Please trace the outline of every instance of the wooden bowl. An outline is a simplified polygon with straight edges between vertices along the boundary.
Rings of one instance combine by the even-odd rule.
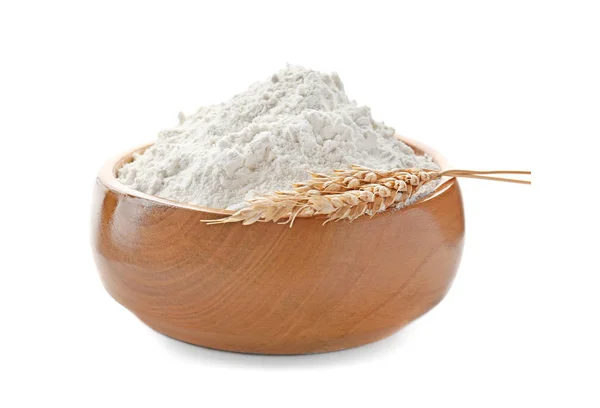
[[[108,161],[100,171],[95,188],[93,219],[93,251],[102,282],[110,295],[154,330],[183,341],[207,347],[238,352],[268,354],[296,354],[325,352],[355,347],[384,338],[430,310],[444,298],[456,273],[462,253],[464,234],[464,219],[461,195],[456,179],[447,180],[431,195],[403,209],[360,218],[351,223],[346,221],[322,225],[322,217],[297,219],[292,228],[274,223],[207,225],[200,220],[220,218],[232,212],[178,203],[141,193],[121,184],[115,177],[116,169],[132,159],[132,152]],[[418,151],[427,151],[444,168],[444,163],[438,154],[415,142],[402,138]]]

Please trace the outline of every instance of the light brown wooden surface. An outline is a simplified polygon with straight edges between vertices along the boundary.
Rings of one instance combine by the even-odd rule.
[[[351,348],[386,337],[429,310],[443,299],[456,273],[462,252],[464,233],[464,219],[461,195],[456,179],[448,180],[431,196],[402,210],[322,226],[323,217],[298,219],[293,227],[260,222],[249,226],[234,224],[208,226],[200,220],[219,218],[231,212],[175,203],[136,192],[120,184],[114,177],[114,170],[131,157],[130,153],[107,163],[98,176],[95,192],[93,220],[93,246],[95,258],[103,284],[112,297],[135,314],[150,327],[170,337],[211,348],[251,353],[280,354],[316,353]]]

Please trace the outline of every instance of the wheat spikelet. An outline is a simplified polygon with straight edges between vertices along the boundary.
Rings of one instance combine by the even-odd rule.
[[[311,180],[293,184],[293,191],[280,191],[249,200],[249,206],[223,219],[211,220],[203,220],[210,225],[238,222],[248,225],[258,222],[278,222],[285,218],[284,224],[289,223],[291,227],[297,217],[307,217],[317,215],[327,215],[325,223],[347,219],[351,222],[361,216],[366,215],[372,216],[409,199],[425,184],[445,176],[474,178],[530,184],[530,181],[495,177],[489,175],[500,174],[532,174],[528,171],[488,171],[454,170],[439,171],[424,169],[397,169],[386,171],[378,171],[355,165],[346,170],[334,170],[333,174],[311,173]]]
[[[246,226],[258,221],[265,222],[278,222],[284,219],[292,226],[295,218],[318,215],[326,215],[327,219],[324,223],[346,219],[352,221],[363,215],[372,216],[391,207],[407,200],[424,184],[440,177],[441,173],[433,170],[411,169],[384,171],[378,171],[359,166],[354,166],[347,170],[334,170],[333,174],[311,173],[311,180],[294,184],[292,191],[280,191],[249,200],[249,206],[225,218],[216,220],[205,220],[209,225],[236,222],[241,222]]]

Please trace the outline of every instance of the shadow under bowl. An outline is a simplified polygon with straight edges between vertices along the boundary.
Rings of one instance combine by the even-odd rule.
[[[221,218],[233,212],[179,203],[138,192],[120,183],[115,176],[116,170],[147,145],[106,162],[98,177],[94,194],[93,225],[93,251],[102,282],[111,296],[154,330],[179,340],[211,348],[248,353],[271,354],[297,354],[327,352],[355,347],[387,337],[431,309],[444,298],[456,273],[461,258],[464,236],[464,218],[461,194],[456,178],[447,180],[432,194],[403,209],[360,218],[351,223],[346,221],[322,225],[324,217],[298,218],[292,228],[271,223],[207,225],[200,220]],[[401,138],[419,152],[427,152],[443,168],[446,164],[436,152],[416,142]]]

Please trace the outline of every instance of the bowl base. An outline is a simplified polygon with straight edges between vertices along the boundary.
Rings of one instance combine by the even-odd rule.
[[[325,341],[310,341],[299,343],[266,344],[257,340],[240,336],[226,336],[217,333],[203,332],[199,330],[192,331],[170,325],[164,322],[153,320],[147,316],[135,314],[141,321],[153,330],[170,338],[197,346],[224,351],[247,354],[270,355],[295,355],[329,353],[354,348],[381,340],[392,335],[404,327],[404,325],[398,327],[381,329],[367,333],[357,333],[347,334],[342,337]]]

